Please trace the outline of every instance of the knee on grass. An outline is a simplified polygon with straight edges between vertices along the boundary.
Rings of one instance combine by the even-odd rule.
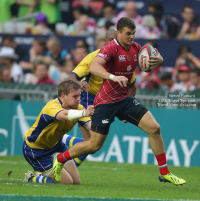
[[[79,177],[73,179],[73,184],[78,185],[82,184],[81,183],[80,176],[79,174]]]

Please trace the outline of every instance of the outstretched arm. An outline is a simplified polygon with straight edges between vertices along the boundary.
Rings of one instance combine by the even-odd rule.
[[[74,121],[79,119],[83,117],[88,117],[93,115],[94,114],[94,110],[95,110],[93,105],[89,105],[87,110],[76,110],[72,109],[68,110],[63,110],[57,114],[56,119],[59,120],[65,120]]]

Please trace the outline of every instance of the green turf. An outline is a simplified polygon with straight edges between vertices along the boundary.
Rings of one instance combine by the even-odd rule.
[[[160,183],[158,180],[158,168],[153,165],[127,164],[109,163],[89,162],[85,161],[79,168],[82,184],[80,185],[67,185],[47,184],[23,183],[24,173],[33,168],[21,157],[15,157],[7,156],[5,157],[0,157],[0,194],[36,195],[49,196],[71,196],[92,197],[127,198],[171,199],[200,200],[200,168],[196,167],[184,168],[186,167],[174,167],[170,166],[170,170],[176,175],[183,178],[187,181],[187,184],[180,186],[176,186],[170,183]],[[8,172],[12,171],[9,177]]]

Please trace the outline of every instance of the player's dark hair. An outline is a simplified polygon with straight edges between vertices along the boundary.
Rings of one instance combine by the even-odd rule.
[[[2,38],[2,42],[6,41],[4,40],[14,41],[14,36],[11,34],[4,34]]]
[[[134,22],[134,21],[127,17],[124,17],[120,19],[117,24],[117,30],[121,32],[125,27],[129,28],[133,30],[137,27],[136,26]]]
[[[58,97],[61,97],[61,95],[63,92],[66,96],[67,95],[69,94],[71,90],[79,90],[81,88],[79,84],[76,82],[72,80],[68,80],[61,82],[58,86]]]
[[[187,4],[183,6],[181,11],[184,12],[185,8],[188,8],[193,9],[193,7],[191,5]]]

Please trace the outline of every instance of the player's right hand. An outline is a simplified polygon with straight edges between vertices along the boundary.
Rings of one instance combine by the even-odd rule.
[[[113,80],[114,82],[118,82],[121,87],[126,87],[128,82],[128,78],[127,78],[124,76],[114,76]]]
[[[95,111],[95,107],[93,105],[89,105],[87,109],[84,114],[84,116],[89,117],[87,116],[92,116],[93,115]]]
[[[90,88],[89,84],[85,81],[81,82],[80,83],[81,89],[85,91],[88,91]]]

